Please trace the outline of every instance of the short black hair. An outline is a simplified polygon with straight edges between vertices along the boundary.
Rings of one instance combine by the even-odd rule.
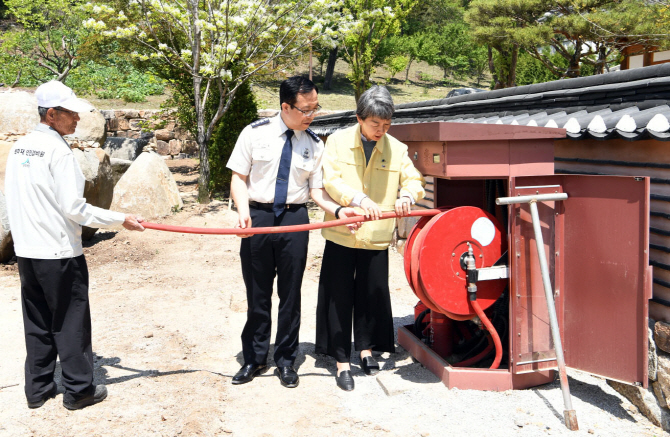
[[[38,106],[38,113],[40,117],[40,121],[42,121],[46,120],[46,118],[47,112],[49,108],[42,107]]]
[[[285,103],[292,105],[296,104],[298,94],[309,93],[315,89],[318,95],[318,87],[310,80],[306,77],[302,76],[293,76],[283,81],[280,86],[280,104]]]

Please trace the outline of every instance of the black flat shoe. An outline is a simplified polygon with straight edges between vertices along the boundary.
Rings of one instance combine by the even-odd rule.
[[[299,378],[297,373],[292,366],[285,366],[283,367],[277,367],[274,372],[274,373],[279,379],[282,385],[288,388],[294,388],[298,386],[299,382]]]
[[[375,359],[371,356],[367,356],[361,359],[363,372],[367,375],[374,375],[379,373],[380,369],[379,365]]]
[[[108,393],[105,385],[96,385],[93,394],[86,396],[75,401],[69,401],[63,400],[63,406],[69,410],[78,410],[101,402],[106,398]]]
[[[249,364],[245,364],[234,376],[232,379],[232,384],[237,385],[247,383],[253,380],[257,375],[265,373],[268,370],[267,365]]]
[[[39,400],[35,401],[28,401],[27,403],[28,407],[32,409],[39,408],[44,405],[44,404],[47,400],[52,398],[56,396],[57,392],[57,389],[55,384],[54,384],[51,390],[50,390],[42,396]]]
[[[344,371],[340,372],[339,376],[336,376],[336,381],[338,387],[345,391],[350,391],[354,390],[354,380],[349,369]]]

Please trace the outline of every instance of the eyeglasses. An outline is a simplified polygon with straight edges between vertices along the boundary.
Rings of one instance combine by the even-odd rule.
[[[72,111],[59,107],[52,108],[58,111],[70,114],[79,114],[76,112]]]
[[[321,105],[317,105],[316,109],[306,111],[296,107],[297,106],[291,105],[291,107],[297,110],[307,117],[311,117],[312,116],[322,108]]]

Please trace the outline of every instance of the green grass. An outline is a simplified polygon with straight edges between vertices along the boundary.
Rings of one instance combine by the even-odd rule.
[[[422,62],[415,62],[410,69],[409,80],[405,83],[405,71],[398,73],[389,80],[389,74],[384,68],[378,68],[372,78],[373,83],[387,86],[396,104],[444,98],[451,89],[466,87],[488,88],[490,77],[485,79],[478,85],[469,79],[461,80],[456,80],[450,77],[444,80],[442,70]],[[337,60],[333,82],[333,89],[327,91],[322,89],[323,79],[319,65],[315,65],[313,69],[313,79],[320,89],[319,98],[320,103],[324,110],[355,110],[355,103],[353,86],[346,76],[349,70],[348,64],[341,60]],[[258,102],[259,109],[279,109],[279,86],[283,78],[298,74],[308,75],[307,62],[300,62],[296,68],[287,72],[285,77],[277,78],[256,78],[253,83],[253,90]],[[159,109],[169,96],[167,93],[159,96],[147,96],[145,102],[125,102],[121,99],[99,99],[94,95],[82,96],[99,109]]]
[[[390,79],[387,71],[380,67],[372,77],[372,83],[387,86],[396,104],[444,98],[451,89],[466,87],[488,88],[489,78],[483,80],[479,85],[469,80],[456,80],[450,77],[444,79],[442,70],[422,62],[416,63],[411,66],[407,84],[405,80],[405,72],[400,72]],[[349,70],[348,64],[341,60],[337,61],[333,81],[333,90],[322,90],[323,78],[318,64],[313,67],[313,80],[320,88],[319,101],[324,110],[355,110],[354,88],[346,76]],[[279,98],[278,93],[281,79],[256,79],[253,87],[260,109],[279,109]],[[286,77],[297,74],[308,75],[307,63],[300,63],[297,68],[287,73]]]
[[[95,108],[100,110],[117,109],[135,109],[139,110],[156,109],[160,109],[162,103],[168,99],[169,95],[167,92],[161,95],[154,95],[146,96],[146,100],[143,102],[126,102],[121,99],[101,99],[93,95],[87,95],[77,96],[83,98],[90,102]]]

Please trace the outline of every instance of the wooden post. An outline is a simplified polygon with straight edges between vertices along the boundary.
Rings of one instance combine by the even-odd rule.
[[[309,64],[309,79],[311,82],[312,78],[312,69],[313,71],[312,64],[313,66],[312,61],[313,58],[312,53],[312,45],[310,41],[310,45]]]

